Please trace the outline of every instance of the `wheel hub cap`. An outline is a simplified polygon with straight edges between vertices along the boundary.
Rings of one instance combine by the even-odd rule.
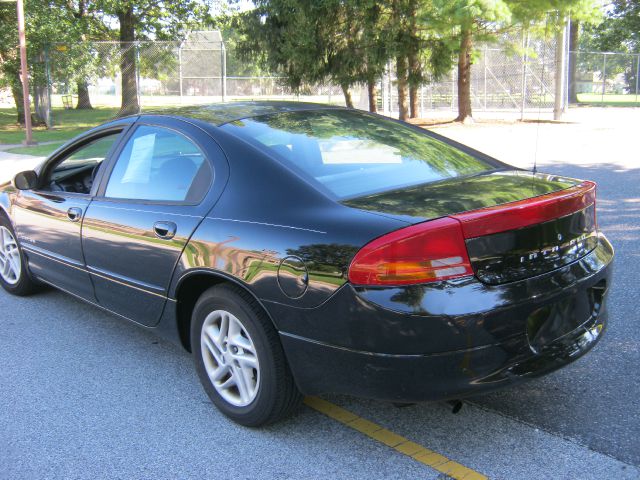
[[[16,284],[19,280],[21,272],[21,262],[20,255],[17,243],[12,233],[5,226],[0,226],[0,277],[7,283],[11,285]]]
[[[225,401],[235,406],[247,406],[255,399],[258,391],[260,379],[260,368],[254,344],[246,329],[239,319],[229,312],[222,310],[217,310],[210,313],[205,319],[201,332],[201,352],[206,371],[213,386]]]

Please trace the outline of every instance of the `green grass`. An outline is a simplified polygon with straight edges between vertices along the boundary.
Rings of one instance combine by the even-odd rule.
[[[119,109],[98,107],[91,110],[66,110],[59,108],[53,108],[54,129],[49,130],[43,127],[34,128],[33,138],[36,142],[57,141],[61,143],[77,135],[90,128],[100,124],[114,117]],[[20,144],[25,138],[24,128],[17,124],[17,114],[15,108],[0,108],[0,144]],[[56,148],[60,145],[48,146],[49,152]],[[14,153],[27,153],[26,148],[25,151]]]
[[[578,95],[578,100],[580,104],[584,104],[604,106],[631,107],[640,107],[640,95],[638,96],[630,94],[605,94],[603,97],[601,94],[593,93],[582,93]]]
[[[37,156],[47,156],[64,143],[64,141],[57,141],[54,143],[49,143],[42,145],[29,146],[21,147],[17,147],[6,150],[7,152],[12,153],[28,155]]]

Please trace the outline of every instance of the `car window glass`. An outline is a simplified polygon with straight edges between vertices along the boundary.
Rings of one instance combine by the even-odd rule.
[[[193,203],[201,200],[210,184],[212,175],[211,168],[200,149],[190,140],[177,132],[162,127],[139,126],[128,141],[118,158],[106,188],[105,196],[111,198],[143,200],[153,201],[186,202]]]
[[[94,179],[99,167],[107,156],[111,148],[116,141],[120,133],[118,132],[97,139],[81,147],[65,158],[54,167],[50,172],[46,189],[53,191],[63,191],[79,193],[89,193],[91,189]]]
[[[393,121],[351,110],[320,110],[312,111],[284,112],[239,120],[224,124],[222,128],[250,142],[266,148],[285,163],[290,164],[303,173],[312,183],[317,182],[339,198],[346,198],[438,181],[459,176],[475,174],[496,168],[491,164],[415,129]]]

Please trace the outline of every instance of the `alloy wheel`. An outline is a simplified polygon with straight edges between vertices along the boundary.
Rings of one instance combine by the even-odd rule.
[[[258,392],[260,381],[260,368],[255,346],[246,328],[236,316],[226,310],[215,310],[206,316],[201,331],[201,350],[205,369],[213,386],[222,398],[233,406],[241,407],[249,405],[255,398]]]
[[[20,254],[17,243],[13,235],[9,229],[3,226],[0,226],[0,275],[5,282],[11,285],[15,285],[19,281],[21,273],[21,263]]]

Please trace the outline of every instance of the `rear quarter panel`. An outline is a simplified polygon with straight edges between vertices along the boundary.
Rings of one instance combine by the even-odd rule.
[[[339,204],[325,196],[267,154],[224,132],[213,131],[212,134],[224,151],[229,161],[229,178],[221,197],[194,233],[178,263],[169,296],[174,297],[180,281],[191,273],[204,270],[220,274],[242,283],[260,300],[307,308],[315,307],[330,297],[333,292],[346,282],[348,264],[353,256],[366,242],[389,231],[406,226],[405,222]],[[308,277],[308,287],[303,294],[295,298],[285,295],[278,282],[278,270],[286,257],[294,257],[304,263]]]
[[[274,302],[304,308],[313,308],[323,303],[341,286],[347,281],[348,266],[352,258],[363,244],[385,232],[403,226],[397,222],[365,214],[368,222],[345,209],[338,207],[332,211],[310,211],[307,222],[290,222],[275,224],[258,217],[232,218],[215,215],[217,209],[204,220],[192,237],[181,257],[174,276],[177,280],[172,288],[174,294],[180,280],[192,272],[205,270],[231,277],[249,288],[256,297],[265,302]],[[301,295],[286,295],[281,287],[283,276],[289,273],[308,278],[307,285]],[[286,260],[305,266],[292,273],[287,265],[282,263]],[[327,217],[331,217],[329,225]]]

